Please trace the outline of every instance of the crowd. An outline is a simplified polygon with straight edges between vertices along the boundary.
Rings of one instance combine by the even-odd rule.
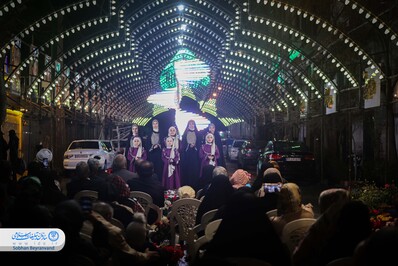
[[[207,243],[202,254],[191,265],[235,265],[243,259],[243,265],[287,265],[325,265],[336,259],[349,257],[351,265],[374,265],[393,260],[393,251],[398,248],[398,222],[374,232],[370,224],[369,209],[363,202],[351,199],[349,190],[341,188],[330,188],[320,193],[318,203],[320,215],[315,217],[312,204],[302,202],[300,186],[284,179],[275,163],[264,163],[258,176],[252,178],[249,173],[241,168],[230,174],[218,159],[214,133],[205,133],[205,143],[201,142],[204,138],[198,135],[194,122],[190,121],[181,139],[177,137],[177,129],[171,126],[165,144],[157,131],[158,121],[154,120],[152,135],[145,140],[150,144],[143,145],[142,139],[135,136],[137,132],[133,125],[130,145],[125,152],[117,155],[114,160],[111,173],[102,170],[96,157],[77,164],[75,175],[63,186],[56,172],[44,164],[44,155],[39,151],[35,160],[28,164],[27,174],[18,180],[13,179],[12,162],[3,159],[0,163],[0,228],[59,228],[65,232],[66,240],[64,248],[58,252],[9,252],[0,254],[5,259],[9,258],[18,265],[39,259],[65,265],[169,265],[170,255],[149,237],[150,229],[156,219],[156,213],[144,214],[142,206],[129,196],[131,191],[141,191],[149,194],[157,206],[163,209],[165,202],[165,191],[176,190],[179,198],[191,197],[202,199],[196,214],[196,224],[200,223],[203,215],[210,210],[217,210],[212,220],[222,219],[213,239]],[[290,250],[282,240],[283,227],[290,222],[302,218],[315,218],[315,222],[302,237],[294,249]],[[98,198],[90,204],[75,197],[81,190],[92,190],[98,192]],[[277,210],[274,216],[266,215],[269,210]],[[188,255],[185,260],[190,264]]]

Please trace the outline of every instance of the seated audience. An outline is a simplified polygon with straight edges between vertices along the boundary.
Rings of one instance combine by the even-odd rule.
[[[112,173],[117,175],[121,177],[127,184],[127,181],[134,178],[138,178],[138,174],[134,172],[129,171],[127,168],[127,161],[126,157],[122,154],[119,154],[115,156],[112,166]]]
[[[136,166],[137,173],[139,178],[130,179],[128,182],[128,185],[131,191],[141,191],[146,193],[150,195],[153,199],[153,203],[159,207],[164,207],[164,188],[154,172],[154,167],[152,162],[145,160]],[[156,219],[157,213],[151,209],[149,212],[147,219],[149,224],[152,224]]]
[[[355,200],[346,203],[342,208],[336,224],[335,230],[324,246],[321,247],[320,257],[321,259],[319,265],[324,265],[333,260],[344,257],[352,257],[356,247],[360,242],[368,238],[372,232],[372,228],[370,220],[370,214],[368,206],[361,201]]]
[[[90,178],[90,168],[87,162],[81,161],[76,166],[76,177],[71,180],[70,182],[66,184],[67,197],[72,200],[77,193],[82,190],[93,190],[98,192],[98,200],[108,201],[111,197],[109,190],[109,185],[104,181],[98,178],[93,178],[95,179]]]
[[[190,186],[183,186],[179,188],[178,188],[177,192],[178,196],[179,199],[184,198],[195,198],[196,194],[194,189]]]
[[[353,256],[354,263],[353,266],[362,266],[385,265],[392,265],[396,258],[395,256],[398,249],[398,227],[391,227],[387,226],[382,228],[374,233],[369,237],[358,245]]]
[[[196,224],[200,224],[202,216],[207,212],[214,209],[217,209],[224,205],[231,196],[233,194],[234,190],[230,182],[228,177],[224,175],[218,175],[213,178],[207,191],[205,192],[204,197],[198,209],[196,216]]]
[[[297,184],[293,183],[286,183],[282,185],[279,193],[277,205],[277,216],[272,217],[270,218],[278,234],[281,236],[284,226],[288,223],[294,220],[302,218],[314,218],[314,213],[312,209],[313,207],[310,203],[306,205],[302,204],[302,199],[300,190]]]
[[[230,181],[234,189],[238,189],[245,186],[250,187],[250,183],[251,175],[246,171],[242,169],[237,169],[232,175],[230,178]]]
[[[328,241],[335,230],[340,210],[350,199],[348,190],[341,188],[330,188],[321,192],[318,198],[318,203],[320,211],[320,215],[315,223],[310,228],[293,253],[293,261],[295,265],[315,266],[319,264],[321,249]]]
[[[213,238],[207,245],[202,257],[198,258],[196,265],[227,265],[227,259],[236,257],[259,260],[263,262],[267,262],[274,266],[287,266],[291,265],[291,261],[288,248],[282,242],[261,206],[258,198],[251,192],[237,190],[225,204],[225,211],[223,214],[222,220]]]
[[[285,180],[281,176],[280,172],[276,168],[270,167],[264,171],[263,176],[260,180],[262,181],[261,185],[257,191],[255,191],[255,195],[259,196],[262,205],[265,211],[267,212],[271,210],[277,209],[278,197],[279,197],[280,189]]]

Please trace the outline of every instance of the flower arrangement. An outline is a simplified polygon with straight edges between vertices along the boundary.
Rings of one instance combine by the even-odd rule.
[[[163,261],[167,261],[167,264],[170,265],[176,265],[179,261],[184,255],[184,251],[182,250],[180,245],[176,244],[178,245],[164,245],[159,247],[160,251],[160,255]]]
[[[164,200],[163,215],[166,216],[167,216],[168,212],[172,205],[172,203],[178,199],[179,199],[178,195],[177,190],[166,190],[164,193]]]
[[[153,225],[151,231],[150,229],[149,238],[152,243],[153,243],[157,246],[167,245],[168,244],[170,239],[171,239],[171,234],[170,223],[167,217],[163,216],[161,220]]]
[[[372,209],[370,215],[371,213],[371,217],[370,219],[372,226],[373,230],[377,230],[385,226],[389,223],[393,222],[394,218],[392,216],[389,212],[375,209]]]
[[[385,184],[384,186],[380,187],[373,183],[366,181],[358,181],[352,185],[350,189],[352,198],[357,199],[362,201],[369,206],[369,208],[374,209],[383,208],[381,209],[394,208],[398,208],[398,188],[393,184]]]
[[[180,245],[170,245],[171,234],[170,227],[170,223],[168,218],[164,216],[159,222],[153,225],[150,231],[149,236],[150,242],[154,244],[159,251],[160,255],[162,261],[167,262],[167,265],[176,265],[180,259],[184,256],[184,252]]]
[[[382,227],[387,226],[391,223],[394,223],[396,219],[397,221],[398,215],[397,211],[398,207],[398,188],[393,184],[386,184],[380,187],[372,183],[366,181],[362,182],[356,182],[351,188],[351,195],[353,199],[361,200],[368,206],[370,210],[371,222],[374,230],[378,230]]]

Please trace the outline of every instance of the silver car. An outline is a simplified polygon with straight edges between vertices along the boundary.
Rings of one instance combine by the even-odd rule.
[[[99,158],[100,165],[104,170],[111,168],[116,153],[112,145],[111,141],[105,140],[76,140],[72,141],[68,148],[64,153],[63,166],[65,170],[75,170],[77,163],[83,161],[87,162],[88,158]]]

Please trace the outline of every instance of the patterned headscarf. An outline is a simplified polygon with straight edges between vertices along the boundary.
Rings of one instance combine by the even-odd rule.
[[[235,189],[245,186],[249,183],[251,175],[246,171],[242,169],[237,169],[229,179],[232,185]]]

